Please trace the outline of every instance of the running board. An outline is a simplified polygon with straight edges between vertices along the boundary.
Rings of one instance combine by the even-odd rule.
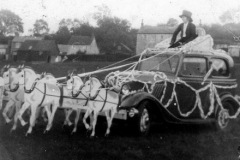
[[[127,114],[126,110],[121,110],[115,114],[114,119],[127,120]],[[105,112],[101,112],[100,111],[99,116],[105,116]],[[86,110],[83,110],[81,111],[85,113]]]

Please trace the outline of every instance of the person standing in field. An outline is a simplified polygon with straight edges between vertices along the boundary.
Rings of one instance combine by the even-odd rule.
[[[193,21],[191,17],[192,15],[191,11],[183,10],[182,15],[178,16],[181,18],[182,18],[183,23],[180,24],[174,32],[170,43],[170,47],[168,48],[174,48],[185,44],[191,41],[197,37],[196,32],[196,28],[194,24],[191,22]],[[181,33],[181,39],[179,41],[175,42],[176,40],[176,38],[180,31]]]

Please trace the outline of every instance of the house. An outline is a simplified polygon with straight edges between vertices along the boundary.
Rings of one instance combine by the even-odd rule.
[[[69,47],[68,50],[67,55],[76,54],[78,53],[76,52],[80,52],[79,51],[88,55],[100,54],[95,37],[93,36],[72,36],[68,43]]]
[[[69,47],[72,47],[70,45],[58,44],[59,52],[60,50],[60,55],[67,55],[67,54]]]
[[[57,45],[54,40],[26,40],[26,41],[22,43],[21,47],[18,49],[17,54],[17,60],[19,61],[34,62],[32,61],[52,63],[60,61],[59,58],[59,50]]]
[[[8,45],[6,44],[0,44],[0,59],[5,59],[6,53],[7,53]]]
[[[152,48],[157,44],[166,39],[170,37],[172,37],[173,32],[175,31],[176,27],[171,27],[166,25],[150,26],[144,26],[142,22],[142,24],[141,27],[138,32],[137,35],[137,39],[136,54],[140,54],[147,48]]]
[[[10,50],[10,57],[14,57],[13,58],[17,55],[17,51],[26,40],[42,40],[43,38],[44,37],[40,37],[24,36],[18,36],[20,37],[16,37],[12,40]]]

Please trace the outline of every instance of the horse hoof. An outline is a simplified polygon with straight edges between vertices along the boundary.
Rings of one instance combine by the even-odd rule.
[[[45,121],[43,122],[48,122],[48,119],[46,118],[42,119]]]
[[[90,139],[94,139],[96,137],[91,135],[90,138]]]
[[[7,120],[6,121],[5,123],[6,125],[12,121],[11,119]]]
[[[109,136],[109,134],[105,134],[105,137],[108,138]]]
[[[27,122],[22,122],[21,125],[24,126],[29,123]]]
[[[44,134],[48,134],[49,132],[50,131],[46,130],[45,129]]]
[[[25,136],[28,137],[29,133],[26,133]]]
[[[10,132],[10,134],[16,130],[16,128],[12,128]]]

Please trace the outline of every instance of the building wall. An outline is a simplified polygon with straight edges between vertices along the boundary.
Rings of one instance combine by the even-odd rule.
[[[100,54],[97,44],[95,38],[94,38],[90,46],[87,47],[87,53],[85,54]]]
[[[158,43],[159,43],[164,40],[172,36],[172,34],[137,34],[137,41],[136,54],[141,54],[143,50],[144,51],[147,48],[152,48]]]
[[[88,46],[84,45],[70,45],[68,49],[67,55],[70,55],[75,54],[79,51],[84,52],[86,51]]]

